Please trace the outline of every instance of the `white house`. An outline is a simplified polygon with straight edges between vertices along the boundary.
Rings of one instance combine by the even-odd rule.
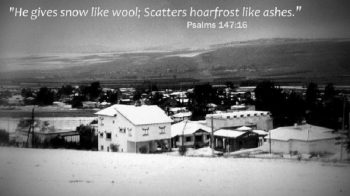
[[[334,153],[339,152],[340,148],[339,146],[335,145],[337,137],[341,137],[341,135],[333,133],[332,129],[307,124],[297,125],[293,126],[281,127],[271,130],[269,134],[265,137],[266,141],[263,146],[262,146],[264,150],[269,151],[270,146],[269,141],[271,137],[271,151],[277,153],[289,153],[293,152],[304,153]]]
[[[183,145],[189,147],[200,147],[208,145],[210,140],[211,128],[205,125],[205,120],[204,122],[200,121],[191,121],[185,120],[172,125],[171,128],[172,146],[175,147],[181,146]]]
[[[270,113],[265,111],[235,111],[233,112],[224,113],[210,114],[206,115],[206,118],[207,126],[211,127],[212,122],[213,120],[213,126],[215,130],[226,127],[239,127],[243,126],[254,127],[257,129],[261,130],[265,130],[267,131],[273,129],[272,120]]]
[[[171,128],[171,124],[172,120],[168,117],[162,109],[154,105],[144,105],[140,106],[132,105],[126,105],[116,104],[100,111],[95,114],[98,115],[98,143],[100,151],[138,152],[146,153],[147,152],[153,152],[157,150],[157,147],[165,147],[170,148]]]

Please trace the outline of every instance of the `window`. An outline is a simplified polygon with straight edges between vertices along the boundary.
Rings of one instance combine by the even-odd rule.
[[[166,126],[161,126],[159,127],[160,131],[160,134],[165,134],[166,133],[165,130]]]
[[[209,140],[210,139],[210,135],[206,135],[206,139]]]
[[[106,133],[106,139],[109,139],[110,141],[111,137],[111,133]]]
[[[127,128],[128,132],[128,136],[131,137],[132,135],[132,128]]]
[[[143,136],[145,136],[149,135],[149,127],[145,128],[142,128],[143,132],[144,132]]]
[[[192,141],[192,137],[190,136],[189,136],[185,138],[186,143],[187,142],[191,142]]]
[[[100,126],[104,126],[103,120],[105,119],[102,117],[98,118],[100,119]]]
[[[104,148],[104,147],[102,144],[100,148],[101,150],[102,152]]]
[[[103,138],[103,132],[101,132],[100,131],[99,136]]]
[[[124,133],[126,133],[126,128],[119,128],[119,132]]]

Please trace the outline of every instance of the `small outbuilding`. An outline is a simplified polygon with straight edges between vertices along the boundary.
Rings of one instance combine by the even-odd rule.
[[[259,141],[259,135],[256,133],[252,131],[245,130],[231,129],[227,129],[223,128],[225,129],[220,129],[214,132],[214,137],[215,149],[218,150],[226,152],[230,152],[235,151],[242,149],[254,148],[258,147]],[[245,129],[247,128],[243,128],[241,129]]]

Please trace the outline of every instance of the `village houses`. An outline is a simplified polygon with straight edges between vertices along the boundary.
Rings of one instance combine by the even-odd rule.
[[[208,114],[206,117],[206,122],[207,126],[212,127],[214,131],[214,149],[222,151],[234,151],[242,149],[250,148],[254,148],[259,146],[263,144],[263,139],[267,132],[273,128],[272,118],[270,113],[266,111],[235,111],[231,112],[214,114]]]
[[[193,121],[185,120],[172,125],[171,129],[172,141],[172,146],[175,147],[183,146],[196,148],[210,145],[211,135],[213,133],[214,149],[221,151],[234,151],[247,148],[254,148],[262,145],[264,141],[264,137],[267,135],[268,131],[272,129],[272,119],[269,112],[263,111],[233,111],[235,112],[230,112],[214,114],[208,114],[205,121]]]

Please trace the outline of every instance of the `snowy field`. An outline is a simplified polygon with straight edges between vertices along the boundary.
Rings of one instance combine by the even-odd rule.
[[[317,196],[344,195],[350,195],[350,166],[346,164],[298,161],[289,160],[224,158],[184,157],[162,154],[150,154],[146,155],[138,154],[96,152],[65,150],[53,150],[6,148],[2,147],[0,151],[0,196],[48,196],[52,195],[63,196],[73,195],[77,196],[128,195],[165,195],[241,195],[313,195]]]

